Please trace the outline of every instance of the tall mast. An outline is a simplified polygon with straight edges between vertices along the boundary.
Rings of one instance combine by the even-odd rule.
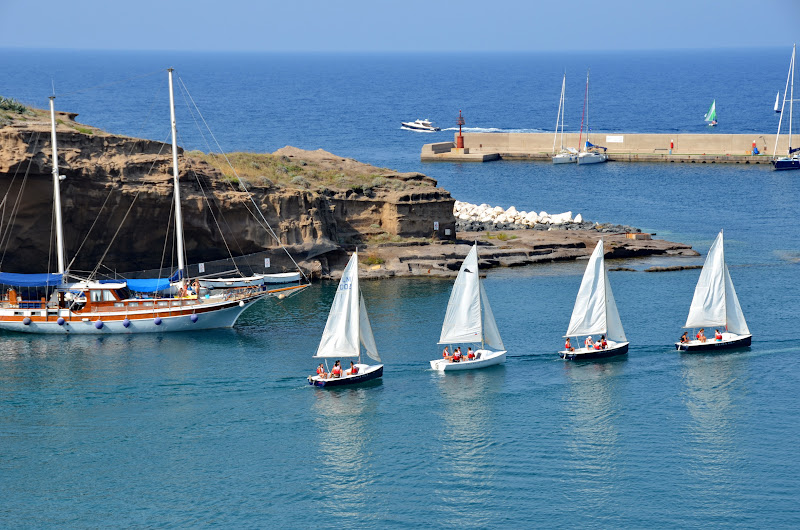
[[[579,135],[579,142],[578,149],[582,151],[586,151],[582,146],[582,133],[584,121],[584,117],[586,117],[587,113],[588,86],[589,82],[589,70],[587,70],[587,78],[585,92],[584,104],[582,113],[581,124]],[[587,129],[588,127],[588,117],[587,119]],[[588,130],[587,132],[587,138],[588,136]]]
[[[53,166],[52,170],[53,178],[54,193],[53,197],[55,210],[57,251],[58,273],[63,275],[65,272],[65,259],[62,216],[61,210],[60,183],[61,178],[59,174],[58,162],[56,124],[54,106],[55,95],[50,97],[51,129],[51,137]]]
[[[789,135],[788,139],[789,143],[789,156],[791,156],[792,130],[793,99],[793,86],[795,66],[796,48],[796,43],[793,47],[793,51],[790,69],[791,73],[790,97],[789,130]]]
[[[179,170],[178,166],[176,121],[175,114],[173,88],[173,68],[168,69],[169,77],[170,112],[171,118],[172,149],[173,163],[173,176],[175,207],[176,232],[179,276],[184,277],[184,239],[182,221],[179,181]]]
[[[565,78],[565,73],[562,82],[562,89],[560,98],[556,125],[554,138],[553,153],[556,154],[556,143],[558,138],[559,128],[559,122],[561,122],[561,147],[563,151],[563,106],[564,100]]]

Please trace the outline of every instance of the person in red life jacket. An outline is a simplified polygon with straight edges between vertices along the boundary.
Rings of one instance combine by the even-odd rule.
[[[696,337],[698,341],[703,342],[703,343],[707,341],[707,339],[704,333],[704,328],[701,328],[697,334]]]
[[[601,345],[601,349],[607,349],[608,345],[608,344],[604,335],[601,335],[600,343]]]
[[[591,336],[589,336],[585,339],[584,343],[587,350],[591,350],[592,349],[594,344]]]
[[[574,347],[572,347],[570,340],[570,338],[566,338],[565,345],[564,347],[566,351],[574,351]]]
[[[445,346],[445,347],[442,353],[443,358],[451,362],[453,357],[450,354],[448,346]]]
[[[715,340],[718,341],[722,341],[723,338],[721,333],[719,330],[715,329]]]
[[[316,371],[317,375],[321,378],[325,378],[326,375],[323,363],[320,363]]]
[[[460,347],[457,347],[454,352],[453,358],[452,361],[455,362],[460,362],[462,356]]]
[[[352,362],[354,361],[350,361],[350,368],[346,373],[346,375],[356,375],[358,372],[358,367]]]
[[[469,360],[473,360],[475,357],[475,355],[471,348],[472,347],[468,347],[467,358]]]
[[[341,377],[342,373],[342,369],[340,365],[340,361],[338,360],[337,360],[334,365],[331,372],[331,376],[337,378]]]

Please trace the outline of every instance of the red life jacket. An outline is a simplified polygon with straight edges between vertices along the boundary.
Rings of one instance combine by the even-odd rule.
[[[358,373],[358,369],[357,365],[353,365],[352,369],[351,370],[351,375],[354,375]]]
[[[341,369],[339,366],[335,366],[332,370],[333,374],[337,376],[339,376],[341,373]]]
[[[317,370],[317,374],[320,375],[324,374],[324,368],[320,367],[318,367]]]

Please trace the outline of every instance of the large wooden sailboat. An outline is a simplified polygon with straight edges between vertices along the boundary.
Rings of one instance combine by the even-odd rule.
[[[0,304],[0,329],[27,333],[98,334],[168,332],[232,327],[242,312],[259,300],[268,296],[285,297],[307,286],[299,285],[270,290],[263,285],[243,285],[204,293],[198,283],[189,281],[186,276],[181,208],[172,68],[169,73],[170,109],[172,137],[173,178],[178,268],[169,278],[112,281],[79,277],[67,269],[60,195],[60,182],[65,178],[59,174],[54,96],[50,98],[53,190],[57,271],[38,274],[0,273],[0,282],[6,289]]]

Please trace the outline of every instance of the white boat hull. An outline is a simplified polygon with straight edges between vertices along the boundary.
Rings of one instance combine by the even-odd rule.
[[[704,342],[695,339],[686,343],[676,342],[675,345],[677,350],[692,352],[695,351],[712,351],[726,349],[744,348],[750,346],[752,335],[738,335],[733,333],[725,332],[722,335],[722,340],[709,339]]]
[[[565,360],[579,361],[584,360],[600,359],[625,354],[628,352],[629,342],[618,343],[613,341],[607,341],[607,347],[604,349],[599,349],[583,347],[571,351],[563,350],[559,352],[560,357]]]
[[[291,283],[300,281],[301,277],[301,272],[289,272],[285,273],[264,274],[264,284],[274,284]]]
[[[309,385],[321,387],[333,387],[353,385],[373,381],[382,377],[384,364],[372,365],[358,364],[359,372],[354,375],[344,375],[340,377],[322,377],[318,375],[307,377]]]
[[[561,164],[574,163],[578,161],[578,156],[574,154],[564,153],[553,155],[552,160],[553,164]]]
[[[580,165],[589,164],[603,163],[608,161],[608,155],[604,153],[583,152],[578,155],[577,163]]]
[[[451,362],[446,359],[431,360],[430,363],[432,369],[444,372],[478,369],[504,363],[507,351],[500,351],[478,350],[475,353],[477,357],[480,353],[480,358],[471,361],[466,359],[459,362]]]

